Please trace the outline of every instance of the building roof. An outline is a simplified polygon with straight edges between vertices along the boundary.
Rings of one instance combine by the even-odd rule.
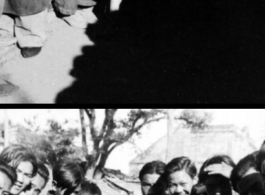
[[[241,129],[234,125],[209,125],[203,130],[196,130],[192,131],[192,135],[196,136],[200,135],[211,134],[217,134],[221,133],[234,134],[237,138],[244,139],[248,142],[249,146],[254,150],[256,150],[256,148],[254,144],[254,142],[248,135],[248,130],[245,128]],[[164,136],[161,138],[141,154],[137,156],[137,157],[130,161],[130,164],[141,164],[155,160],[161,159],[165,159],[166,152],[165,152],[167,145],[167,136]],[[187,130],[184,128],[180,129],[183,130]],[[189,130],[191,129],[186,129]]]
[[[166,147],[167,143],[167,137],[165,136],[164,136],[158,140],[158,141],[153,144],[146,150],[142,153],[132,160],[131,159],[130,164],[142,164],[144,162],[150,162],[154,160],[161,159],[165,159],[166,157],[166,155],[164,151]]]

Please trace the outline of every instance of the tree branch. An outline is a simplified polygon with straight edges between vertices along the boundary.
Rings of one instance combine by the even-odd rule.
[[[135,126],[137,122],[137,120],[138,122],[141,117],[141,115],[139,113],[134,120],[132,124],[132,128],[135,128]]]
[[[117,109],[106,109],[105,112],[105,119],[103,124],[101,134],[102,132],[102,137],[104,140],[108,140],[109,137],[113,132],[115,128],[114,117],[117,111]]]
[[[173,118],[177,120],[182,120],[186,122],[187,125],[193,127],[191,128],[196,128],[196,127],[200,128],[204,128],[206,125],[204,120],[202,119],[198,120],[200,119],[196,119],[196,121],[190,119],[182,116],[178,117]]]
[[[145,121],[141,124],[134,128],[128,131],[130,132],[125,136],[125,139],[121,142],[123,143],[129,140],[129,139],[133,134],[138,133],[141,128],[146,125],[152,122],[158,121],[165,118],[166,117],[157,117],[159,118],[151,119],[152,120],[145,119]]]
[[[182,120],[186,122],[186,123],[191,125],[195,123],[193,121],[188,119],[189,118],[181,117],[175,117],[174,119],[178,120]]]
[[[116,147],[120,145],[121,144],[116,144],[108,151],[109,155]]]
[[[84,109],[88,117],[90,122],[89,125],[91,134],[93,141],[96,137],[96,133],[94,125],[95,125],[95,109]]]
[[[87,148],[86,135],[86,130],[84,120],[84,111],[83,109],[79,109],[80,113],[80,118],[82,133],[82,144],[85,155],[86,157],[88,154]]]
[[[108,158],[108,157],[115,148],[119,145],[121,144],[115,144],[114,147],[113,145],[109,151],[108,148],[111,144],[115,143],[114,142],[112,143],[107,147],[106,145],[107,150],[106,148],[105,152],[102,152],[101,155],[100,160],[98,166],[98,168],[103,168],[105,165]]]

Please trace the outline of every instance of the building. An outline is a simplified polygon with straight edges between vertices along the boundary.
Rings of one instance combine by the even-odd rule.
[[[173,135],[173,139],[171,136],[172,143],[168,144],[167,136],[165,136],[160,139],[145,151],[130,162],[130,175],[138,175],[140,170],[145,163],[155,160],[160,160],[166,162],[168,152],[166,151],[169,147],[171,151],[175,155],[168,159],[171,159],[178,156],[187,156],[192,159],[195,163],[197,168],[199,169],[204,161],[213,156],[219,154],[225,154],[231,156],[234,161],[237,162],[242,158],[248,154],[257,150],[253,141],[249,136],[248,129],[246,128],[240,129],[233,125],[219,125],[217,126],[209,126],[203,130],[193,130],[181,127],[176,128]]]

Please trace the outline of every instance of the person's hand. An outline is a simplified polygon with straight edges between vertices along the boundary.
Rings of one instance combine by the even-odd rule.
[[[233,168],[229,165],[223,162],[220,164],[221,163],[217,164],[213,164],[208,166],[203,170],[208,172],[208,175],[219,174],[220,174],[227,178],[230,178],[231,172]]]

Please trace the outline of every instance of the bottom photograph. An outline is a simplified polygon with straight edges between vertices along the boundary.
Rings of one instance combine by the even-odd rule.
[[[0,116],[0,186],[1,195],[265,195],[265,109],[124,109],[0,109]]]

